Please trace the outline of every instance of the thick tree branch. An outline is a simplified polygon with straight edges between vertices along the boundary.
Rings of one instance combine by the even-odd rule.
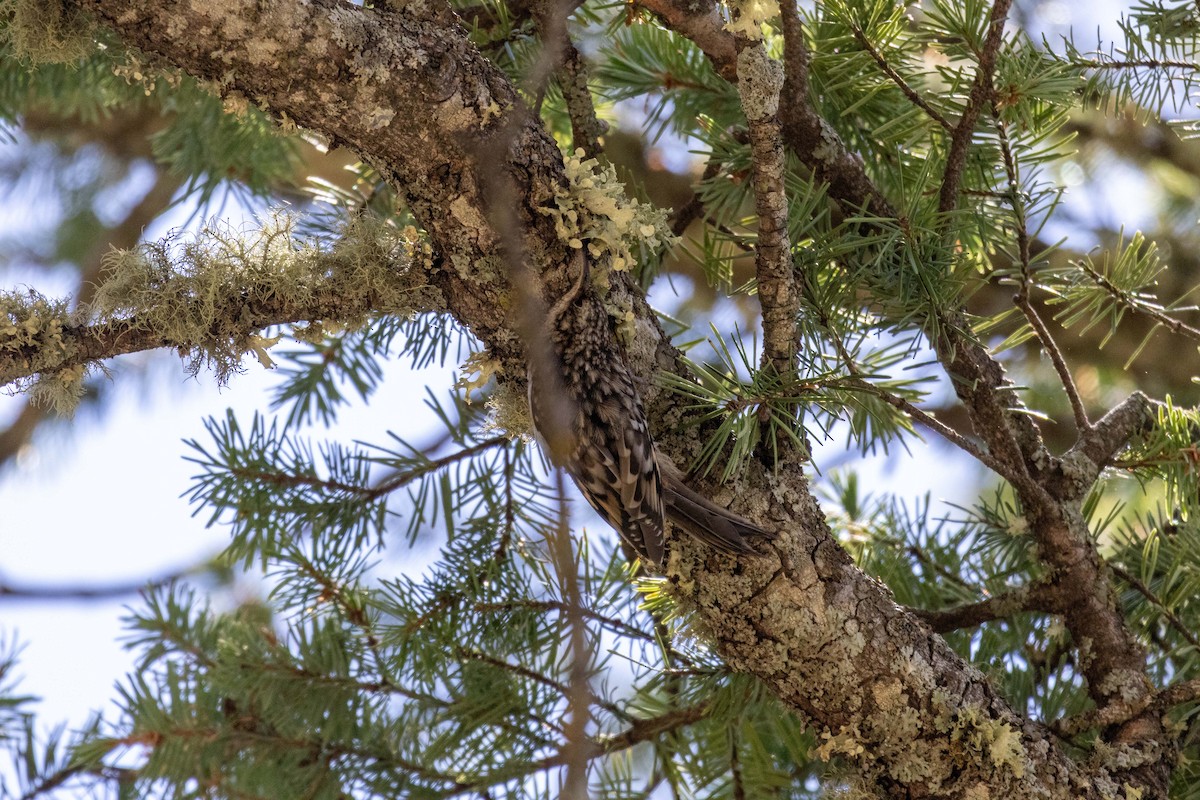
[[[173,303],[172,320],[184,336],[164,334],[154,318],[162,316],[162,309],[148,314],[110,315],[93,324],[72,324],[69,315],[43,313],[35,306],[28,317],[41,333],[33,342],[21,337],[16,325],[11,332],[0,332],[0,385],[91,366],[119,355],[166,347],[175,348],[203,361],[218,353],[243,353],[251,349],[249,337],[270,326],[308,321],[357,319],[386,310],[405,313],[434,310],[438,305],[432,295],[422,289],[423,276],[412,270],[404,273],[385,263],[377,263],[379,282],[361,284],[361,292],[346,292],[345,276],[321,274],[328,268],[336,269],[336,258],[317,258],[308,276],[314,278],[302,297],[295,293],[297,274],[248,277],[234,272],[224,285],[206,287],[212,292],[203,297],[187,294],[192,287],[160,287],[160,301]],[[211,297],[220,298],[215,308],[206,302]]]

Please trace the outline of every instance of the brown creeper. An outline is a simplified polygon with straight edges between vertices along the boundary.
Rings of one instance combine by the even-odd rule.
[[[579,274],[574,284],[548,311],[543,330],[549,344],[542,359],[532,347],[529,362],[529,397],[531,416],[544,451],[555,465],[566,468],[591,506],[642,556],[661,566],[665,562],[664,519],[726,553],[756,553],[744,537],[749,534],[766,535],[766,531],[714,504],[686,487],[676,467],[655,448],[639,395],[617,347],[604,308],[585,291],[589,269],[583,253],[577,255]]]

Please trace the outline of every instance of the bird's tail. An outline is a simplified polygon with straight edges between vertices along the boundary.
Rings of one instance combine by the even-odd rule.
[[[755,536],[769,539],[775,537],[771,533],[726,509],[721,507],[684,485],[681,477],[672,469],[663,469],[665,517],[674,525],[720,550],[732,554],[758,554],[757,550],[748,542],[747,537]]]

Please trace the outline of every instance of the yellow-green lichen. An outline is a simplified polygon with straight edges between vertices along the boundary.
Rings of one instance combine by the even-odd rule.
[[[82,393],[83,367],[63,366],[75,356],[78,347],[67,331],[73,321],[66,301],[50,300],[34,290],[0,292],[0,358],[13,374],[28,376],[11,381],[8,388],[12,392],[30,391],[35,401],[63,413],[70,413]]]
[[[844,728],[836,734],[828,730],[822,732],[820,736],[821,743],[814,748],[813,754],[822,760],[827,762],[836,755],[845,755],[854,758],[862,756],[865,750],[856,731],[848,728]]]
[[[64,328],[69,324],[67,306],[64,301],[53,301],[32,290],[21,292],[0,292],[0,352],[15,353],[26,351],[44,352],[48,350],[63,351],[68,347],[63,336]]]
[[[762,27],[766,22],[780,15],[778,3],[774,0],[735,0],[729,4],[731,20],[724,27],[732,33],[742,35],[750,39],[759,40],[763,39]]]
[[[471,354],[461,366],[459,376],[455,382],[454,388],[462,393],[468,403],[472,402],[472,392],[480,391],[490,384],[495,376],[503,370],[503,366],[485,351],[480,351]]]
[[[1021,739],[1021,733],[1006,722],[992,717],[983,709],[969,705],[958,708],[954,714],[947,711],[938,714],[937,721],[938,728],[947,731],[951,740],[961,747],[960,757],[976,760],[993,768],[1007,767],[1016,777],[1025,777],[1029,768],[1029,759]],[[935,695],[935,706],[938,699]]]
[[[502,381],[489,396],[486,402],[488,417],[484,424],[484,431],[514,437],[520,437],[527,440],[533,436],[534,431],[527,400],[526,393],[522,391],[511,381]]]
[[[1117,669],[1111,671],[1098,683],[1097,688],[1102,695],[1106,697],[1118,696],[1122,702],[1131,704],[1148,697],[1152,691],[1152,687],[1148,683],[1146,678],[1140,671],[1129,669]]]
[[[72,415],[84,394],[84,378],[87,370],[81,365],[75,365],[55,372],[42,374],[26,392],[30,402],[39,406],[49,408],[59,415],[68,417]]]
[[[665,212],[628,196],[612,165],[602,165],[595,159],[587,159],[580,148],[564,163],[568,186],[556,194],[553,207],[543,207],[538,210],[554,219],[558,236],[572,248],[586,249],[593,260],[593,279],[602,295],[607,288],[609,270],[626,271],[632,269],[645,254],[655,252],[673,242]]]

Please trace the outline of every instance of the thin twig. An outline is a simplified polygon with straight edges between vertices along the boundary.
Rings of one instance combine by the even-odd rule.
[[[1004,24],[1013,0],[996,0],[991,11],[988,29],[972,86],[962,115],[953,133],[947,159],[947,164],[939,194],[939,212],[946,213],[956,208],[959,184],[966,164],[966,155],[980,114],[993,92],[992,79],[998,53],[1003,41]]]
[[[1074,67],[1083,67],[1091,69],[1169,68],[1176,68],[1194,72],[1200,70],[1200,66],[1194,61],[1159,59],[1139,59],[1115,61],[1111,61],[1092,59],[1074,60],[1070,63]]]
[[[459,461],[470,458],[494,447],[511,443],[511,438],[506,435],[497,435],[445,456],[427,462],[414,469],[392,477],[363,492],[366,499],[374,499],[399,489],[416,479],[430,473],[438,471]]]
[[[87,586],[40,586],[16,584],[0,581],[0,601],[7,600],[39,602],[70,602],[112,599],[135,594],[169,585],[189,575],[195,574],[203,568],[193,567],[168,574],[160,578],[149,580],[138,580],[105,585]]]
[[[656,717],[635,720],[624,732],[613,736],[589,738],[586,756],[590,760],[624,751],[644,742],[653,741],[659,736],[699,722],[710,713],[712,705],[708,700],[691,706],[672,710]],[[462,785],[454,791],[444,795],[445,800],[468,794],[476,794],[486,787],[547,770],[565,766],[567,757],[562,750],[552,756],[527,764],[522,772],[514,774],[506,771],[478,782]]]
[[[972,441],[912,403],[864,380],[859,378],[850,380],[850,386],[873,395],[899,410],[903,411],[915,420],[941,436],[949,442],[967,453],[1002,477],[1013,480],[1016,476],[1006,466]]]
[[[544,612],[552,611],[563,612],[568,610],[566,604],[560,601],[519,600],[504,602],[476,603],[473,607],[475,611],[484,613],[491,612],[506,612],[520,610],[526,610]],[[618,619],[601,614],[591,608],[583,607],[580,612],[586,617],[596,621],[616,632],[635,638],[654,641],[655,637],[648,633]]]
[[[872,57],[882,72],[887,75],[913,104],[922,110],[945,130],[953,132],[954,127],[943,115],[930,105],[920,94],[916,92],[871,43],[861,28],[855,26],[851,29],[855,37],[863,47]]]
[[[1176,334],[1185,336],[1200,342],[1200,330],[1168,315],[1163,311],[1142,304],[1131,298],[1128,292],[1121,289],[1114,284],[1105,276],[1098,272],[1085,261],[1074,261],[1074,265],[1079,267],[1094,282],[1109,293],[1117,302],[1130,311],[1144,315],[1154,320]]]
[[[1200,640],[1163,602],[1157,595],[1138,578],[1120,566],[1110,562],[1108,565],[1116,575],[1132,587],[1161,612],[1170,625],[1198,652],[1200,652]]]
[[[1031,303],[1030,295],[1033,284],[1031,247],[1024,204],[1021,199],[1019,168],[1013,154],[1006,126],[1000,118],[998,110],[993,104],[993,113],[998,132],[1001,151],[1010,191],[1009,201],[1016,219],[1016,233],[1022,278],[1014,301],[1032,327],[1043,349],[1049,356],[1071,405],[1077,429],[1083,433],[1091,429],[1091,423],[1081,396],[1063,355],[1047,326]]]

